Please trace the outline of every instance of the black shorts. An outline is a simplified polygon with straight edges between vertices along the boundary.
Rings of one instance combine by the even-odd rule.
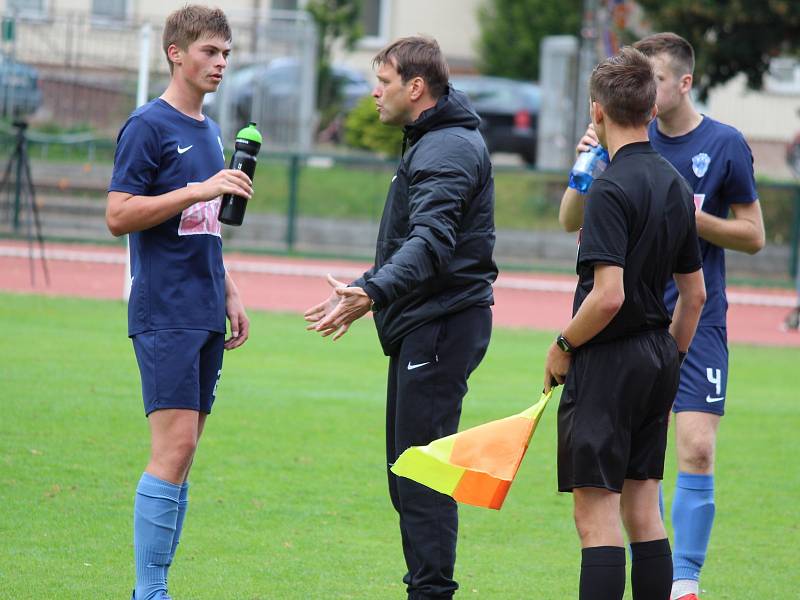
[[[637,335],[581,348],[576,352],[565,382],[558,411],[558,485],[560,491],[571,491],[577,487],[597,487],[620,493],[625,479],[662,479],[667,438],[668,415],[676,393],[679,380],[679,363],[676,342],[666,330]]]

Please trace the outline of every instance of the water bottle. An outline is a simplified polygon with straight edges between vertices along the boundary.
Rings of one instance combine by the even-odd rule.
[[[599,176],[607,167],[610,160],[608,153],[601,145],[597,145],[581,153],[578,157],[570,173],[568,186],[582,194],[586,194],[595,178]]]
[[[235,151],[231,159],[229,168],[244,171],[253,181],[257,160],[256,156],[261,146],[262,136],[256,128],[256,123],[250,122],[248,126],[238,132],[235,142]],[[226,193],[222,198],[218,217],[220,222],[230,225],[239,226],[243,221],[247,203],[247,198]]]

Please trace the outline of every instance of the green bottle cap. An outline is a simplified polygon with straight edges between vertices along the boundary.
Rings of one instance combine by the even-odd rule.
[[[238,139],[242,139],[250,141],[256,143],[260,145],[262,142],[262,136],[256,128],[256,122],[250,122],[247,127],[244,128],[239,131],[236,137]]]

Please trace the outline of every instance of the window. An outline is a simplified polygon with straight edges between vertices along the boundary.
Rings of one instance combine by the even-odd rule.
[[[765,83],[764,87],[766,91],[781,94],[800,94],[800,61],[790,57],[777,57],[771,60],[769,70],[765,79]]]
[[[273,0],[271,4],[271,10],[298,10],[298,0]]]
[[[23,17],[30,16],[41,17],[45,15],[45,4],[44,0],[8,0],[7,5],[8,8],[11,13]]]
[[[92,18],[104,21],[125,21],[128,16],[128,4],[127,0],[92,0]]]
[[[390,0],[363,0],[361,19],[364,30],[364,37],[362,41],[362,45],[369,46],[382,45],[388,40],[389,34],[389,24]]]

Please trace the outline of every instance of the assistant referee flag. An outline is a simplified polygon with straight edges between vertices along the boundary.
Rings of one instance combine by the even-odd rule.
[[[552,394],[552,390],[547,394],[543,394],[538,402],[519,414],[491,422],[436,440],[425,446],[414,446],[405,450],[390,469],[393,473],[416,481],[441,493],[451,496],[458,502],[500,510],[540,418]]]

